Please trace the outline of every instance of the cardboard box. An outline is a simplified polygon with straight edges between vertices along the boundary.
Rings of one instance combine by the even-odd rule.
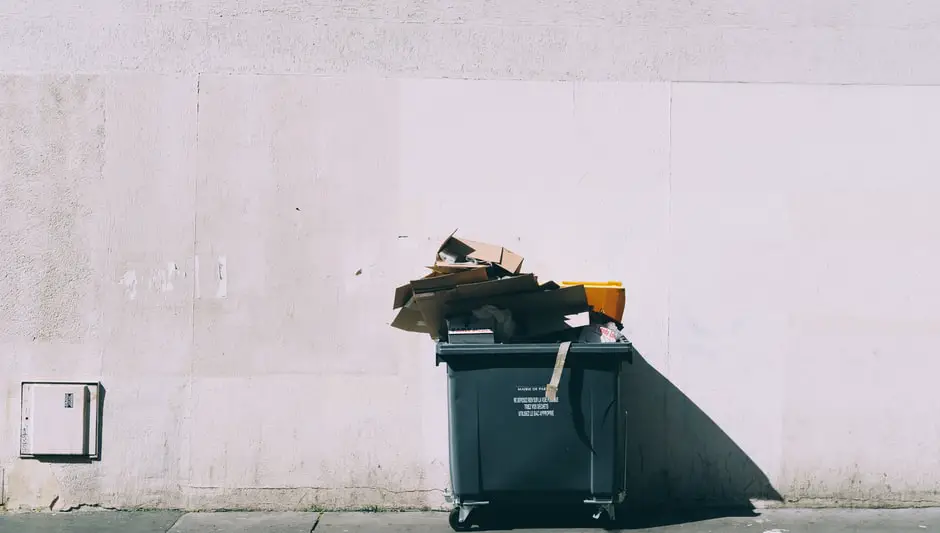
[[[455,237],[456,230],[441,245],[436,256],[433,268],[441,269],[469,267],[476,262],[481,262],[496,266],[510,274],[518,274],[522,269],[523,257],[501,246],[484,243]]]

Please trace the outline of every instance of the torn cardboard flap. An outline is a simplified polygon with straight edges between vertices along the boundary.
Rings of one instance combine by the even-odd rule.
[[[552,376],[546,387],[546,397],[550,403],[557,401],[557,394],[566,360],[567,354],[571,345],[571,341],[566,341],[559,344]]]
[[[413,295],[413,290],[410,283],[409,283],[396,288],[394,298],[393,309],[398,309],[406,305]]]
[[[468,255],[470,258],[488,262],[499,266],[511,274],[519,273],[523,260],[521,256],[503,247],[475,241],[465,240],[463,242],[473,248],[473,252]]]
[[[495,265],[511,274],[516,274],[520,272],[523,261],[523,257],[501,246],[458,238],[455,230],[441,245],[435,258],[435,268],[439,265],[462,265],[461,259],[466,258]]]
[[[432,332],[425,322],[421,313],[416,307],[413,299],[403,306],[391,324],[391,326],[401,330],[412,332],[429,334],[436,339],[436,334],[432,334]]]

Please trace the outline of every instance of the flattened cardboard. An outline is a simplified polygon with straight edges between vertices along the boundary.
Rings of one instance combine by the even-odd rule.
[[[538,288],[537,278],[532,274],[525,274],[517,276],[501,278],[501,279],[463,285],[460,285],[454,288],[455,294],[457,300],[469,300],[494,296],[536,291]]]
[[[573,328],[568,322],[565,315],[553,314],[528,314],[526,315],[520,315],[516,322],[517,328],[517,334],[516,336],[518,340],[537,338],[552,334],[560,334],[567,331],[580,330],[580,328]],[[566,338],[561,338],[561,340],[569,340]]]
[[[546,291],[518,292],[511,294],[503,294],[495,295],[483,294],[456,302],[447,308],[447,312],[461,312],[470,311],[486,304],[492,305],[496,307],[510,310],[515,317],[524,315],[533,316],[553,315],[562,317],[590,310],[583,286],[572,286],[561,289]],[[505,278],[511,280],[519,278]]]
[[[413,293],[411,282],[396,288],[393,309],[397,309],[406,305],[411,298]],[[436,272],[430,272],[421,279],[426,279],[438,276],[441,274]]]
[[[393,309],[397,309],[405,305],[414,293],[431,291],[451,288],[459,284],[486,281],[488,277],[485,267],[481,267],[470,270],[466,269],[450,274],[445,274],[433,272],[422,278],[396,288]]]
[[[474,263],[450,263],[442,261],[437,261],[433,266],[426,267],[435,272],[446,274],[458,272],[470,269],[475,269],[486,268],[486,265]]]
[[[451,313],[452,309],[457,309],[461,312],[470,311],[490,302],[495,298],[515,296],[537,290],[538,286],[537,280],[533,274],[527,274],[519,276],[462,285],[450,289],[424,293],[416,293],[414,299],[416,307],[420,310],[428,329],[432,331],[431,336],[436,339],[447,315]],[[469,301],[475,303],[468,307],[463,304]]]
[[[444,274],[412,281],[410,284],[415,293],[428,292],[451,288],[462,284],[466,284],[482,282],[488,279],[487,273],[485,268],[476,268],[474,269],[468,269],[450,274]]]
[[[517,339],[523,339],[536,338],[555,333],[573,329],[570,324],[572,315],[588,314],[590,308],[585,291],[569,291],[568,288],[551,291],[541,291],[530,294],[520,295],[517,302],[511,302],[506,305],[512,312],[517,328]]]

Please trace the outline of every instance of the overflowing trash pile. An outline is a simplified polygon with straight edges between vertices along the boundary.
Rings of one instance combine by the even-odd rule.
[[[533,273],[522,273],[523,257],[501,246],[459,238],[453,234],[440,245],[427,275],[395,289],[394,307],[398,313],[391,325],[402,330],[427,334],[433,339],[453,344],[464,343],[626,342],[621,323],[625,300],[624,290],[619,282],[540,282]]]

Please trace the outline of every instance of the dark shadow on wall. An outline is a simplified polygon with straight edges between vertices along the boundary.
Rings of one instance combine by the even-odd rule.
[[[628,413],[626,501],[618,510],[618,520],[613,524],[604,524],[608,529],[629,530],[688,523],[718,518],[758,516],[750,500],[782,500],[780,494],[773,488],[765,474],[715,422],[639,354],[635,353],[632,364],[624,364],[620,401]],[[481,530],[542,529],[560,530],[603,527],[590,517],[594,509],[583,505],[561,506],[546,507],[485,508],[479,517]]]
[[[625,527],[648,527],[730,516],[754,516],[754,510],[751,499],[781,501],[781,496],[772,486],[765,474],[729,436],[691,400],[646,361],[640,353],[636,353],[632,365],[625,365],[622,381],[622,403],[628,411],[627,498],[623,511]]]

